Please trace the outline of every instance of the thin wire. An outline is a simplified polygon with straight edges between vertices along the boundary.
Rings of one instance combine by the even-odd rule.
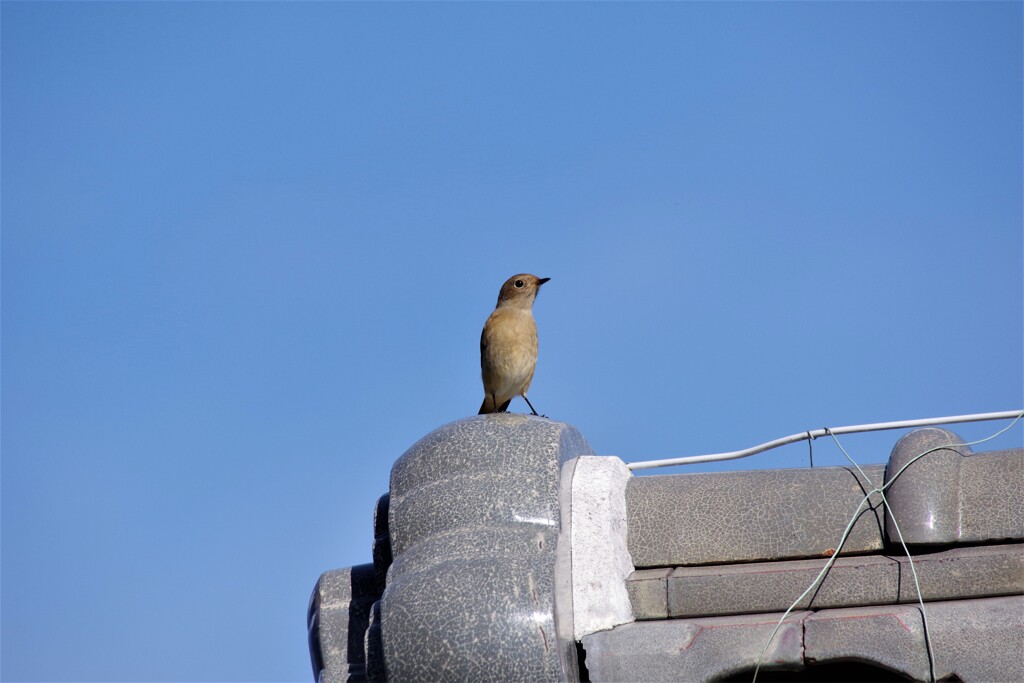
[[[1023,410],[1004,428],[987,437],[970,442],[959,444],[945,444],[931,448],[915,456],[901,467],[883,486],[872,488],[861,501],[846,527],[835,551],[809,586],[787,609],[769,636],[758,657],[753,676],[752,683],[756,683],[757,678],[764,656],[785,620],[801,601],[816,587],[831,568],[838,557],[865,504],[871,507],[869,502],[871,495],[878,492],[893,524],[910,565],[921,612],[931,681],[935,680],[934,652],[931,643],[923,597],[913,559],[906,545],[893,513],[884,493],[910,465],[925,456],[939,450],[954,449],[960,446],[973,446],[995,439],[1010,429],[1024,417]],[[831,429],[825,428],[825,432],[833,439],[841,451],[856,468],[870,485],[874,484],[857,463],[845,450]]]
[[[844,455],[856,468],[860,474],[864,477],[867,482],[873,486],[875,486],[874,482],[868,476],[854,459],[845,451],[833,432],[826,427],[826,434],[831,437]]]
[[[931,640],[926,611],[913,557],[907,547],[894,514],[883,491],[895,480],[895,476],[880,489],[876,488],[879,493],[888,516],[887,520],[891,520],[905,554],[908,559],[921,611],[922,623],[929,666],[929,680],[935,682],[935,665],[933,655],[934,651]],[[831,435],[833,440],[847,459],[867,478],[867,476],[856,462],[846,451],[835,435]],[[923,454],[913,458],[917,461]]]
[[[896,531],[903,549],[908,559],[921,611],[923,629],[924,633],[926,652],[929,664],[929,680],[935,682],[935,673],[934,650],[930,636],[930,629],[918,576],[912,555],[908,549],[886,497],[882,494],[883,503]]]
[[[911,465],[922,457],[938,450],[950,449],[954,449],[961,446],[974,446],[994,439],[1008,431],[1019,421],[1024,417],[1024,412],[1018,415],[1004,428],[992,435],[975,441],[959,444],[951,444],[941,445],[928,450],[914,457],[899,469],[895,475],[885,484],[883,488],[887,488]]]
[[[763,658],[775,636],[785,620],[796,606],[816,587],[835,562],[864,505],[869,499],[872,491],[862,499],[857,509],[843,533],[836,549],[817,576],[808,587],[787,609],[773,630],[759,655],[755,668],[752,683],[756,683],[757,677]]]

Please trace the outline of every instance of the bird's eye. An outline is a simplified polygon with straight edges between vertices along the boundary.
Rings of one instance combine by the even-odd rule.
[[[524,284],[523,280],[516,280],[513,285],[517,288],[521,288],[525,285]]]

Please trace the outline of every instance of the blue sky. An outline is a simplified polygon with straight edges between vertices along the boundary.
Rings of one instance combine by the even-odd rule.
[[[551,278],[535,304],[542,352],[530,396],[539,411],[579,427],[598,453],[639,460],[733,450],[809,428],[1018,408],[1024,403],[1022,3],[546,4],[2,3],[2,670],[4,681],[309,681],[305,603],[320,571],[369,561],[373,502],[387,490],[390,465],[417,439],[446,422],[474,414],[480,403],[478,335],[505,278],[523,270]],[[688,470],[806,465],[806,444],[748,459]],[[898,432],[843,438],[860,462],[884,462]],[[968,440],[992,434],[1005,422],[956,427]],[[1022,446],[1019,424],[990,447]],[[819,439],[816,461],[839,463],[837,451]]]

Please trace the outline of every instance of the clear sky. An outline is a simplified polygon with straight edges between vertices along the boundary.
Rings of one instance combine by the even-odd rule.
[[[478,336],[504,279],[520,271],[550,277],[535,305],[542,351],[530,398],[539,411],[580,428],[597,453],[638,460],[733,450],[810,428],[1019,408],[1024,402],[1024,239],[1022,235],[1022,3],[549,4],[1,3],[2,41],[2,675],[4,681],[310,681],[305,629],[307,599],[320,571],[369,561],[373,502],[387,490],[391,463],[416,440],[446,422],[474,414],[481,401]],[[702,469],[806,466],[807,444]],[[843,439],[860,462],[884,462],[898,432]],[[1021,425],[980,449],[1022,446]],[[1005,422],[956,427],[968,439],[992,434]],[[819,439],[815,459],[838,464],[838,452]]]

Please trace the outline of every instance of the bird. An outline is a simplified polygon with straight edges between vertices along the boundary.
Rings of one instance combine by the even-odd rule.
[[[488,318],[483,328],[480,342],[482,378],[485,396],[478,414],[506,412],[513,396],[522,396],[527,403],[533,415],[539,415],[526,396],[535,371],[538,354],[538,336],[532,308],[540,287],[551,279],[523,273],[511,276],[501,287],[495,309]]]

